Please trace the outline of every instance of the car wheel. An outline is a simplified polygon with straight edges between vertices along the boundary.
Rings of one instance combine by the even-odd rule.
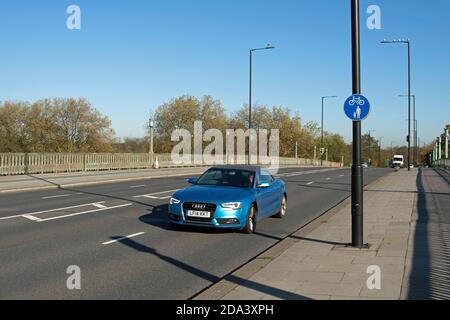
[[[275,216],[275,217],[280,218],[284,218],[286,214],[287,208],[287,199],[286,195],[284,195],[280,206],[280,210]]]
[[[255,209],[254,205],[251,205],[247,215],[246,224],[244,228],[242,230],[243,232],[248,234],[252,234],[255,232],[256,228],[256,218]]]

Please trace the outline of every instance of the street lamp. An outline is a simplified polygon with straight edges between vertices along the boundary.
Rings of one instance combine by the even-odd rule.
[[[269,44],[265,47],[264,48],[260,48],[250,49],[249,54],[250,52],[250,68],[249,87],[249,129],[253,128],[252,127],[252,72],[253,56],[253,52],[263,50],[268,50],[275,49],[275,47],[273,45]]]
[[[321,166],[323,166],[323,162],[324,146],[324,103],[325,99],[336,98],[338,97],[336,96],[323,96],[322,99],[322,107],[321,126]]]
[[[250,149],[250,144],[252,124],[252,76],[253,52],[263,50],[268,50],[275,49],[274,45],[268,44],[266,47],[262,48],[258,48],[250,49],[249,51],[250,61],[249,66],[250,64],[249,81],[249,121],[249,147]],[[249,151],[248,164],[250,164],[250,153]]]
[[[416,165],[417,164],[418,158],[418,143],[417,138],[418,138],[416,114],[416,97],[415,95],[411,95],[411,96],[413,100],[413,120],[414,126],[413,130],[414,134],[414,149],[415,151],[413,157],[413,161]],[[409,97],[406,95],[399,95],[399,97]]]
[[[407,44],[408,58],[408,120],[409,118],[408,125],[408,135],[407,139],[408,145],[408,171],[412,170],[411,169],[410,167],[411,161],[411,124],[410,120],[411,116],[411,46],[410,39],[401,39],[397,40],[384,40],[380,42],[383,44]]]
[[[367,247],[364,243],[364,221],[363,186],[363,170],[361,162],[361,121],[353,121],[352,126],[353,135],[352,152],[352,171],[351,188],[352,194],[351,198],[352,234],[352,246],[361,249]],[[361,94],[361,79],[360,24],[360,4],[359,0],[351,0],[351,34],[352,43],[351,47],[352,51],[352,91],[353,95],[357,95]]]
[[[369,150],[369,158],[368,160],[370,165],[371,165],[372,159],[372,145],[371,143],[372,137],[371,133],[376,132],[376,130],[370,129],[368,134],[369,134],[368,148]]]
[[[381,163],[381,159],[382,145],[382,139],[385,137],[381,136],[383,137],[379,137],[379,166],[382,167]]]
[[[393,155],[393,141],[390,142],[391,157],[390,157],[392,161]]]
[[[150,142],[149,151],[151,162],[152,168],[154,164],[154,146],[153,142],[154,138],[154,122],[152,118],[150,118],[149,121],[150,135],[150,139],[149,144]]]

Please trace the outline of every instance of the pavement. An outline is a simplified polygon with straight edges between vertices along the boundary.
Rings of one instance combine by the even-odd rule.
[[[275,299],[300,300],[318,299],[323,300],[358,300],[377,299],[388,300],[411,299],[450,299],[450,248],[449,244],[450,214],[450,190],[448,173],[429,169],[421,170],[415,169],[410,172],[403,170],[385,176],[366,187],[364,196],[365,238],[370,245],[368,249],[354,249],[347,245],[351,240],[351,205],[350,200],[345,201],[297,232],[294,233],[252,261],[196,296],[197,300],[271,300]],[[380,274],[379,278],[371,277]]]
[[[286,183],[289,201],[286,219],[267,219],[258,223],[257,233],[251,236],[240,233],[199,229],[173,230],[168,219],[168,199],[175,190],[187,186],[186,178],[195,174],[191,171],[159,171],[166,176],[146,178],[136,181],[118,181],[111,183],[69,187],[63,185],[59,176],[49,180],[57,180],[58,188],[0,194],[0,299],[189,299],[197,295],[242,267],[325,213],[350,196],[351,169],[339,169],[319,168],[288,168],[280,170],[280,176]],[[69,290],[66,285],[72,265],[81,269],[81,290]],[[365,169],[365,184],[370,183],[389,174],[391,169]],[[234,278],[236,285],[246,278]],[[105,173],[105,181],[111,180],[110,173]],[[175,172],[181,176],[170,177]]]
[[[418,173],[416,184],[418,188],[418,196],[413,212],[413,217],[410,231],[411,237],[408,245],[410,249],[407,256],[406,271],[402,294],[403,299],[431,299],[450,300],[450,294],[450,175],[448,171],[438,170],[439,171],[425,170]]]

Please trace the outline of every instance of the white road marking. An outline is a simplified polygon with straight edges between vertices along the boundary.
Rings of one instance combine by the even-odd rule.
[[[327,179],[326,177],[326,180],[330,180],[332,179],[328,177]]]
[[[145,234],[145,232],[142,232],[134,234],[128,236],[117,239],[102,243],[102,245],[107,245],[122,241],[128,239],[139,236]]]
[[[130,188],[141,188],[146,186],[144,185],[138,185],[134,186],[130,186]]]
[[[340,170],[342,169],[336,168],[333,168],[329,169],[321,169],[323,170],[318,169],[314,170],[306,171],[295,172],[278,174],[277,177],[292,177],[296,176],[307,175],[317,173],[323,173],[333,171]]]
[[[340,177],[344,177],[346,175],[340,175]]]
[[[54,217],[45,219],[40,219],[36,222],[45,222],[54,220],[82,215],[86,214],[99,212],[109,210],[127,207],[133,205],[130,203],[126,204],[111,207],[107,207],[99,209],[86,211],[77,213],[69,214],[61,216]]]
[[[59,195],[51,196],[41,197],[41,199],[50,199],[59,198],[72,196],[72,194],[62,194],[64,195]]]
[[[27,216],[53,212],[66,210],[80,208],[94,205],[91,203],[88,204],[86,204],[68,207],[54,209],[36,212],[24,214],[17,215],[5,217],[0,218],[0,220],[4,220],[11,219],[15,218],[22,217],[25,215]],[[101,204],[106,202],[104,201],[102,202],[98,202],[95,204]]]
[[[39,221],[40,219],[34,216],[28,215],[22,215],[22,217],[28,219],[32,221]]]
[[[315,182],[313,181],[306,184],[307,185],[311,185]]]
[[[160,195],[169,193],[173,193],[181,189],[176,189],[174,190],[170,190],[159,192],[148,194],[135,196],[132,198],[145,198],[161,200],[170,198],[172,196],[163,196],[161,197],[157,195]]]
[[[99,203],[98,203],[93,203],[92,205],[100,209],[108,208],[104,205]]]

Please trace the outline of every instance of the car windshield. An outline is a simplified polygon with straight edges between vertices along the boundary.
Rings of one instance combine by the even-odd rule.
[[[251,171],[242,170],[224,169],[210,169],[201,176],[197,181],[197,185],[225,186],[239,187],[244,188],[248,188],[252,186],[254,181],[255,173]]]
[[[399,157],[395,158],[394,157],[394,161],[403,161],[403,158],[397,158]]]

